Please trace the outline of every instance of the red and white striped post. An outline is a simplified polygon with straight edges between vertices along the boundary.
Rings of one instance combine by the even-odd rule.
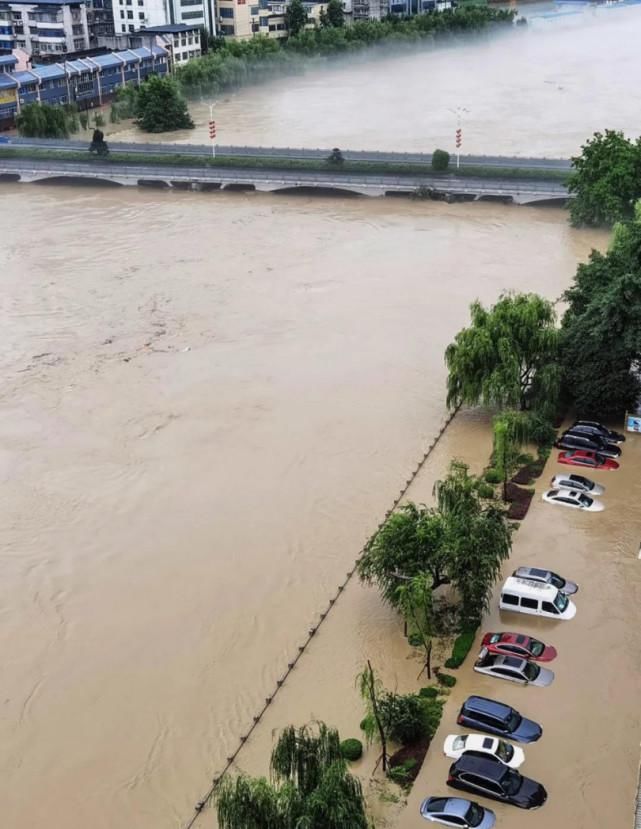
[[[213,118],[213,105],[210,105],[210,119],[208,124],[209,130],[209,136],[212,143],[212,158],[216,159],[215,158],[215,151],[216,147],[215,143],[216,135],[216,124]]]
[[[455,140],[456,145],[457,155],[457,170],[460,166],[460,150],[462,143],[462,129],[460,125],[460,120],[455,133],[456,142]]]

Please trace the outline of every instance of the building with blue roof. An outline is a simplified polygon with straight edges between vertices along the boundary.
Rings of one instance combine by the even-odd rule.
[[[81,111],[108,103],[119,88],[128,84],[137,86],[151,75],[166,75],[170,67],[170,55],[168,51],[154,44],[151,48],[144,47],[43,65],[35,64],[30,70],[0,71],[0,128],[12,127],[22,106],[35,102],[56,105],[75,103]],[[9,61],[3,61],[3,68],[14,69],[17,60],[13,58]]]

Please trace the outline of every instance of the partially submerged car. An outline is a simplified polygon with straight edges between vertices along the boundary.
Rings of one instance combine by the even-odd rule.
[[[565,474],[556,474],[551,480],[550,485],[552,489],[565,489],[583,492],[591,496],[596,496],[603,495],[605,491],[605,487],[584,476],[573,473]]]
[[[576,434],[592,435],[597,436],[606,441],[613,443],[624,443],[626,439],[625,435],[609,429],[599,422],[584,420],[577,420],[567,431]]]
[[[525,761],[525,755],[522,749],[496,737],[479,734],[464,734],[460,735],[449,735],[445,738],[443,750],[445,756],[455,760],[461,757],[464,752],[475,752],[496,757],[503,763],[512,768],[518,768]]]
[[[558,489],[552,489],[543,493],[542,499],[548,503],[556,505],[578,509],[589,512],[598,512],[603,511],[604,507],[602,502],[591,497],[582,492],[576,490]]]
[[[491,653],[515,656],[526,659],[542,662],[549,662],[556,658],[557,652],[555,648],[525,634],[510,632],[488,632],[483,637],[481,645]]]
[[[546,584],[550,584],[566,595],[573,595],[578,592],[579,587],[575,582],[567,580],[555,572],[544,568],[521,566],[515,570],[511,575],[515,578]]]
[[[597,470],[609,471],[619,469],[619,463],[611,458],[607,458],[598,452],[580,449],[571,450],[560,452],[558,456],[558,463],[568,465],[590,468]]]
[[[550,670],[532,662],[512,656],[504,656],[490,653],[487,648],[483,648],[480,653],[473,667],[475,671],[497,678],[525,685],[529,684],[540,687],[548,687],[554,680],[554,673]]]
[[[543,805],[548,797],[544,787],[538,782],[523,776],[517,771],[504,765],[494,758],[464,754],[461,758],[451,765],[447,781],[449,786],[471,792],[525,809],[537,808]]]
[[[423,818],[431,822],[451,827],[461,827],[461,829],[492,829],[496,821],[495,815],[493,811],[465,798],[429,797],[421,802],[420,813]]]
[[[617,458],[621,455],[621,448],[615,444],[606,441],[597,436],[589,436],[564,432],[557,440],[554,445],[558,448],[567,449],[579,449],[598,452],[606,457]]]
[[[537,723],[522,716],[517,710],[506,704],[484,697],[473,695],[467,698],[460,709],[457,719],[457,725],[470,727],[480,731],[505,737],[509,739],[524,743],[530,743],[539,740],[543,732],[542,727]]]

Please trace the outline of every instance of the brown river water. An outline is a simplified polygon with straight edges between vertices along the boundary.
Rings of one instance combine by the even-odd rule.
[[[0,391],[0,457],[4,514],[0,566],[0,653],[4,702],[0,719],[0,825],[5,829],[173,829],[184,824],[341,580],[445,417],[443,349],[466,320],[471,299],[492,302],[503,289],[534,290],[556,299],[593,246],[605,247],[606,233],[571,230],[562,211],[480,204],[473,205],[11,185],[0,188],[0,253],[4,342]],[[577,618],[559,629],[527,624],[558,646],[557,680],[550,689],[497,688],[496,692],[545,724],[545,739],[527,751],[527,771],[548,785],[551,800],[540,813],[500,810],[503,826],[628,827],[638,761],[640,584],[639,447],[630,439],[623,467],[608,484],[607,512],[579,517],[538,503],[517,537],[514,559],[552,564],[582,583]],[[354,735],[362,714],[353,679],[366,656],[376,660],[388,686],[417,688],[418,663],[403,642],[398,621],[371,591],[353,581],[238,759],[241,769],[264,773],[274,728],[318,716]],[[457,416],[408,495],[424,501],[454,455],[481,469],[489,454],[488,416],[481,412]],[[436,745],[397,825],[416,827],[419,796],[444,788],[446,765]],[[469,689],[494,691],[465,667],[446,712],[442,733],[452,726],[456,705]],[[532,127],[532,153],[554,137],[555,123],[542,112]],[[628,101],[611,89],[613,118],[626,123]],[[247,143],[265,143],[266,123],[258,113],[253,136],[246,120]],[[265,95],[283,109],[279,83],[238,95]],[[314,124],[312,91],[295,115]],[[352,145],[374,146],[354,121]],[[314,132],[288,143],[334,143]],[[366,779],[374,762],[370,751],[359,767]],[[214,825],[211,811],[198,824]]]

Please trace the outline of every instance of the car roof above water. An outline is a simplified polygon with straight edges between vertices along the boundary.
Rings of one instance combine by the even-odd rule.
[[[500,761],[491,755],[464,752],[455,764],[457,770],[480,774],[484,777],[499,781],[509,772],[509,768]]]
[[[513,709],[506,704],[480,696],[469,696],[464,703],[465,709],[475,712],[482,713],[487,713],[502,719],[507,719],[512,713]]]

